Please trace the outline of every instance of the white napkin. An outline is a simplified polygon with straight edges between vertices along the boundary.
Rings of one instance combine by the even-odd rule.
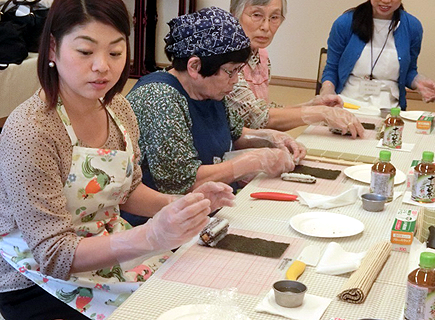
[[[349,205],[355,203],[361,193],[359,192],[360,186],[353,186],[352,188],[338,195],[334,196],[330,196],[311,193],[299,191],[297,191],[300,197],[299,202],[312,208],[316,207],[319,208],[326,209]]]
[[[387,147],[382,145],[383,141],[381,138],[376,147],[379,148],[386,149],[392,151],[398,151],[407,152],[411,152],[415,144],[407,143],[402,143],[402,148],[398,149],[395,149]]]
[[[412,192],[410,191],[406,191],[404,194],[402,202],[418,206],[424,207],[435,208],[435,203],[422,203],[415,201],[411,199]]]
[[[308,294],[305,294],[304,300],[302,305],[298,307],[294,308],[288,308],[279,306],[275,301],[273,288],[268,293],[265,297],[255,308],[255,312],[263,312],[272,314],[277,315],[295,320],[317,320],[321,318],[326,309],[330,305],[331,299],[326,298]]]
[[[328,244],[328,245],[319,263],[316,268],[316,272],[326,274],[333,275],[337,275],[346,273],[357,270],[360,265],[362,260],[366,254],[366,252],[357,253],[353,253],[344,251],[342,247],[336,242],[332,242]]]

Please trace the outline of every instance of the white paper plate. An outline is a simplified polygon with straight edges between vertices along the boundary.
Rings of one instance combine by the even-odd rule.
[[[424,111],[401,111],[400,114],[400,116],[404,119],[412,121],[417,121],[418,119]]]
[[[370,184],[371,180],[371,167],[374,165],[368,164],[362,164],[364,165],[360,165],[348,167],[344,170],[344,174],[348,177],[350,178],[361,182]],[[401,171],[397,169],[396,168],[396,173],[394,181],[394,184],[397,185],[402,183],[406,181],[406,175]]]
[[[335,238],[352,236],[361,233],[364,229],[364,224],[360,221],[354,218],[343,215],[330,212],[306,212],[295,216],[290,219],[290,224],[292,228],[302,234],[315,237],[330,238]]]
[[[219,319],[219,314],[225,314],[226,306],[219,306],[207,304],[194,304],[190,305],[184,305],[170,310],[166,312],[159,316],[157,320],[194,320],[205,319],[208,317],[212,319]],[[241,315],[240,320],[248,320],[250,319],[246,316]],[[215,311],[217,315],[214,315]]]

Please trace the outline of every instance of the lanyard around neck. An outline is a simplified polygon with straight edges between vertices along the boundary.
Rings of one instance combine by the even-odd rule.
[[[378,55],[376,59],[373,64],[373,36],[371,40],[370,39],[371,45],[371,71],[369,77],[370,80],[374,80],[373,71],[380,57],[384,50],[388,40],[390,34],[392,30],[393,21],[391,21],[388,31],[387,36],[379,54]]]

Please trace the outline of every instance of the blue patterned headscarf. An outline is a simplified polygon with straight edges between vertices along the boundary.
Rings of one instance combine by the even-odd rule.
[[[200,10],[191,14],[184,15],[173,19],[168,23],[170,30],[164,39],[166,43],[165,50],[172,54],[177,58],[185,58],[193,56],[203,57],[215,55],[219,55],[240,50],[245,48],[250,47],[250,40],[245,34],[237,19],[230,13],[220,8],[214,7],[209,7]]]

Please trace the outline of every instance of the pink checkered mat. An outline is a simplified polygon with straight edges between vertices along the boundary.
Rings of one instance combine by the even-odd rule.
[[[239,293],[254,295],[258,295],[263,294],[271,289],[274,282],[283,278],[284,274],[284,268],[290,266],[290,264],[286,265],[286,261],[297,256],[305,245],[304,239],[281,236],[245,230],[234,229],[230,228],[228,233],[241,235],[252,238],[259,238],[278,242],[291,243],[280,259],[263,257],[202,246],[197,244],[192,245],[162,276],[163,280],[171,281],[217,289],[237,288]]]
[[[297,191],[300,191],[325,195],[337,195],[347,190],[350,187],[345,185],[347,178],[343,172],[347,166],[307,160],[303,160],[300,164],[308,166],[334,170],[342,170],[341,174],[334,180],[330,180],[318,178],[315,184],[311,184],[296,182],[285,181],[280,178],[265,178],[258,182],[254,180],[252,183],[256,184],[258,188],[265,188],[276,189],[285,192],[296,194]]]

